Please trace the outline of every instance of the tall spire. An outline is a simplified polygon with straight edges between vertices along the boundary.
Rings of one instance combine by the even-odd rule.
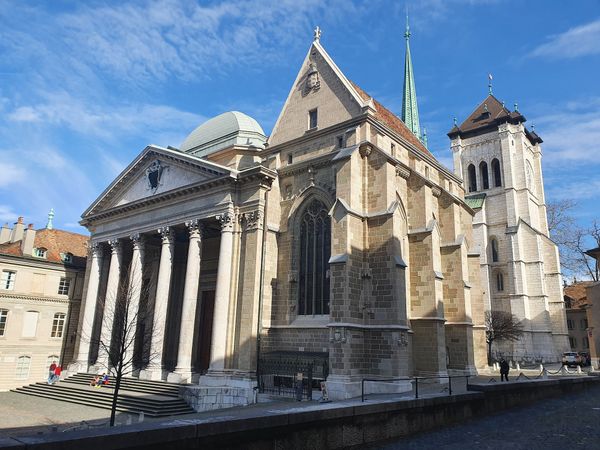
[[[420,139],[422,139],[420,129],[419,117],[415,84],[409,44],[410,32],[408,20],[408,11],[406,17],[406,29],[404,35],[406,42],[406,47],[403,96],[402,109],[402,114],[401,118],[410,130]]]
[[[53,208],[51,208],[48,214],[48,220],[46,225],[46,229],[50,229],[49,230],[53,229],[53,219],[55,214]]]

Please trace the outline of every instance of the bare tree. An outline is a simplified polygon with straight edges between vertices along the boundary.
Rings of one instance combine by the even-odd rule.
[[[131,276],[129,268],[121,279],[114,299],[107,298],[104,303],[104,317],[112,318],[112,326],[111,330],[101,330],[99,337],[89,340],[93,344],[98,345],[99,350],[96,365],[105,368],[114,381],[114,388],[111,409],[110,426],[114,426],[119,393],[123,377],[135,371],[146,368],[158,356],[150,353],[150,344],[152,335],[155,331],[153,320],[153,308],[149,307],[147,303],[149,287],[147,283],[143,283],[141,279]]]
[[[550,201],[547,206],[548,226],[552,240],[558,244],[560,252],[561,265],[566,273],[574,276],[588,276],[595,281],[600,281],[598,262],[585,253],[589,249],[600,246],[600,222],[594,219],[590,227],[585,227],[578,225],[572,213],[577,203],[571,200]]]
[[[485,314],[486,340],[488,347],[488,364],[492,364],[492,357],[491,353],[493,341],[515,341],[519,340],[523,333],[523,327],[520,321],[512,314],[504,311],[492,310],[487,310]]]

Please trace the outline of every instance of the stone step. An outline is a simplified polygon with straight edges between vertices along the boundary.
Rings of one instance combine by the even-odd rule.
[[[147,393],[153,393],[166,396],[179,397],[180,384],[146,380],[141,380],[129,377],[123,377],[121,381],[121,388],[132,391]],[[95,374],[79,373],[68,377],[62,381],[83,385],[89,385],[90,381],[94,378]],[[111,380],[110,386],[114,384],[114,380]]]
[[[113,390],[107,387],[95,388],[61,381],[53,385],[49,385],[45,383],[38,383],[15,389],[13,392],[52,399],[106,409],[111,409]],[[151,417],[160,417],[193,413],[193,409],[182,400],[171,397],[123,390],[119,394],[119,400],[117,406],[118,411],[140,414],[141,412]]]

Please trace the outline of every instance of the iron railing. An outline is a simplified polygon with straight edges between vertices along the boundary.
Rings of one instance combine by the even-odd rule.
[[[452,394],[452,379],[466,378],[466,388],[468,391],[468,382],[470,375],[456,375],[454,376],[440,376],[418,377],[391,378],[387,379],[367,378],[362,379],[361,384],[361,401],[364,402],[366,394],[365,393],[365,382],[386,382],[409,381],[414,381],[415,389],[415,398],[418,399],[419,397],[419,380],[423,381],[424,380],[448,379],[448,395],[451,396]]]

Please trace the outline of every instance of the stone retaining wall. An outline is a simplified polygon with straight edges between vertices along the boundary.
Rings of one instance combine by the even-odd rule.
[[[237,418],[226,417],[220,418],[179,420],[175,418],[161,423],[148,423],[120,428],[8,439],[0,439],[0,448],[31,449],[84,449],[88,450],[135,449],[160,450],[202,448],[223,448],[270,449],[275,448],[298,449],[330,449],[367,444],[409,435],[469,419],[510,407],[529,404],[540,399],[582,390],[600,384],[600,377],[581,377],[574,379],[546,380],[515,383],[472,386],[472,392],[452,396],[388,402],[368,402],[350,405],[329,404],[317,405],[311,410],[289,409],[279,414],[258,409],[255,414]]]

